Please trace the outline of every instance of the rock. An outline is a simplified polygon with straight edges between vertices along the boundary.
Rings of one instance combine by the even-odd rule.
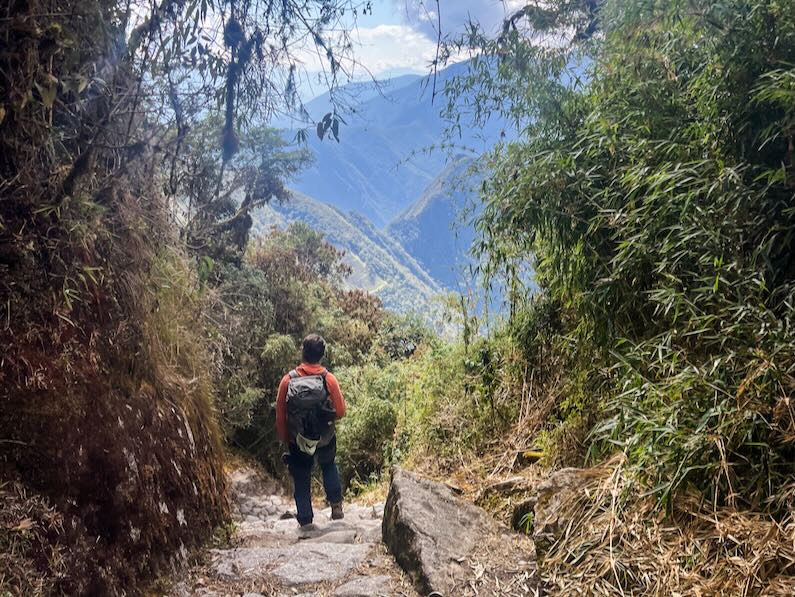
[[[253,547],[223,550],[212,550],[214,571],[218,577],[238,582],[263,578],[272,573],[288,586],[293,586],[328,581],[332,582],[343,578],[364,560],[370,547],[366,545],[350,545],[338,543],[302,543],[281,547]]]
[[[378,525],[374,525],[369,528],[363,529],[360,532],[358,538],[364,543],[375,544],[381,542],[382,534],[381,524],[379,520]]]
[[[266,566],[277,561],[283,554],[284,550],[276,548],[256,547],[248,547],[236,549],[216,550],[210,550],[212,558],[212,568],[218,577],[231,580],[242,580],[250,578],[258,578],[266,573]]]
[[[335,521],[325,524],[321,521],[302,527],[298,528],[298,535],[300,539],[308,539],[320,537],[324,535],[338,531],[343,531],[356,530],[343,521]]]
[[[291,535],[297,533],[300,527],[295,519],[279,519],[271,523],[270,525],[273,530],[278,533]]]
[[[493,493],[509,494],[526,488],[529,480],[525,477],[520,476],[516,476],[506,479],[502,479],[483,488],[479,493],[483,496]]]
[[[244,467],[232,472],[228,477],[230,488],[233,494],[242,496],[255,494],[257,492],[259,483],[258,484],[257,472],[250,468]]]
[[[240,542],[250,542],[269,536],[272,532],[272,531],[268,524],[261,520],[252,521],[244,520],[237,524],[236,537]]]
[[[263,508],[267,506],[269,502],[269,496],[262,496],[256,495],[248,497],[248,502],[253,509],[259,509]]]
[[[309,543],[303,542],[291,546],[286,552],[290,556],[285,562],[273,570],[273,574],[287,586],[292,586],[322,582],[333,582],[341,579],[347,575],[364,560],[370,547],[365,545],[350,545],[335,543]]]
[[[585,469],[566,468],[554,472],[537,486],[537,495],[534,506],[533,527],[533,538],[540,553],[546,552],[561,535],[570,522],[563,511],[562,506],[582,493],[584,487],[594,475]]]
[[[458,501],[445,485],[424,479],[397,468],[393,473],[382,525],[383,540],[401,567],[408,573],[418,590],[425,595],[435,591],[445,594],[453,587],[453,578],[464,573],[460,565],[474,548],[479,536],[488,532],[489,525],[482,511]]]
[[[315,543],[320,542],[327,543],[350,544],[355,544],[358,534],[357,530],[339,530],[326,533],[319,536],[311,537],[304,540],[308,543]]]
[[[389,494],[386,502],[382,527],[383,540],[398,563],[408,573],[419,593],[426,595],[435,591],[445,595],[461,595],[461,589],[474,574],[471,564],[473,558],[488,560],[490,574],[493,578],[504,579],[520,573],[526,577],[527,570],[515,570],[516,564],[520,559],[534,560],[534,547],[529,539],[509,532],[476,506],[457,499],[449,488],[444,485],[396,468],[393,473]]]
[[[388,587],[390,580],[389,576],[377,575],[379,576],[358,577],[342,585],[335,590],[333,595],[337,597],[380,597],[388,595]]]
[[[516,503],[525,501],[528,497],[533,496],[538,479],[524,476],[515,476],[496,481],[480,489],[474,499],[474,503],[490,512],[496,518],[513,528],[519,530],[517,523],[527,511],[527,509],[518,515],[518,519],[515,518]]]

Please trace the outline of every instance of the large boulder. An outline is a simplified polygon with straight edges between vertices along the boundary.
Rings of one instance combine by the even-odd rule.
[[[382,529],[383,540],[399,564],[411,578],[418,591],[424,595],[436,592],[442,595],[488,594],[491,588],[510,585],[515,588],[517,595],[536,586],[534,544],[528,537],[514,533],[494,520],[482,509],[456,498],[447,486],[397,468],[393,472],[391,486],[385,507]],[[509,596],[514,592],[500,593]]]

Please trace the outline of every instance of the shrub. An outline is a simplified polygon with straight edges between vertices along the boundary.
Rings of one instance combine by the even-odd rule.
[[[663,505],[678,493],[697,489],[716,504],[776,505],[778,488],[794,473],[791,395],[795,390],[792,313],[795,284],[792,131],[792,65],[795,61],[795,13],[778,1],[732,0],[720,4],[700,1],[691,4],[606,1],[596,11],[578,4],[552,3],[547,11],[520,13],[542,29],[580,26],[570,45],[543,48],[514,28],[484,49],[494,52],[498,66],[482,93],[498,90],[507,113],[524,118],[526,135],[503,148],[495,161],[496,172],[486,188],[487,202],[478,226],[489,271],[513,271],[529,251],[536,253],[539,285],[564,310],[559,346],[571,342],[570,382],[559,414],[577,418],[602,396],[606,399],[590,445],[595,456],[621,449]],[[528,327],[527,344],[538,333]]]
[[[406,394],[406,370],[398,362],[382,367],[372,364],[342,369],[338,375],[348,406],[347,416],[339,423],[338,447],[340,472],[345,486],[349,486],[355,481],[367,483],[372,477],[378,477],[384,468],[393,461],[392,449],[398,413]]]

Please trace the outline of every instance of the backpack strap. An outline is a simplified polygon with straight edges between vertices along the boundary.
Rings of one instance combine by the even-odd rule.
[[[292,369],[288,374],[288,375],[291,380],[299,377],[299,375],[296,369]]]

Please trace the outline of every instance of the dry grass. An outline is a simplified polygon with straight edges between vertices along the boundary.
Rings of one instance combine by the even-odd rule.
[[[23,485],[15,482],[0,485],[0,595],[23,595],[36,596],[49,594],[53,589],[56,577],[65,572],[65,551],[63,546],[50,540],[53,535],[60,535],[63,531],[63,517],[43,498],[28,493]]]
[[[784,521],[777,521],[763,513],[722,508],[717,510],[692,495],[676,500],[674,511],[669,515],[659,511],[653,499],[642,495],[641,489],[626,472],[623,459],[616,458],[597,468],[583,490],[566,496],[561,507],[562,519],[570,521],[563,535],[546,555],[542,565],[551,592],[562,595],[689,596],[725,595],[738,596],[790,596],[795,590],[795,521],[790,514]]]
[[[566,595],[642,596],[646,597],[691,596],[774,597],[795,595],[795,514],[779,521],[764,513],[727,508],[716,509],[709,503],[693,494],[679,497],[671,514],[661,511],[653,497],[642,495],[645,490],[626,470],[624,458],[616,457],[602,465],[589,470],[584,487],[565,496],[559,514],[561,520],[567,521],[563,534],[538,564],[549,594]],[[546,471],[539,465],[520,466],[514,450],[499,451],[496,446],[482,457],[462,454],[460,466],[453,472],[435,469],[430,462],[418,467],[460,489],[464,497],[485,508],[502,521],[508,523],[515,506],[533,494]],[[787,488],[782,499],[792,499],[793,489]]]
[[[146,163],[128,164],[128,177],[118,176],[115,200],[92,225],[91,245],[79,254],[103,266],[90,271],[80,293],[71,293],[71,308],[52,298],[51,286],[59,284],[46,263],[2,279],[13,283],[8,304],[27,306],[25,311],[14,310],[8,325],[0,329],[0,342],[5,348],[0,366],[0,458],[26,486],[36,488],[66,519],[63,533],[50,532],[40,537],[52,546],[63,545],[70,562],[62,574],[53,558],[34,557],[39,573],[54,580],[54,591],[72,594],[107,594],[136,587],[155,574],[181,563],[190,549],[202,543],[227,514],[219,430],[215,420],[204,340],[195,323],[200,314],[189,267],[173,246],[167,211]],[[72,214],[76,227],[85,224],[78,214]],[[52,302],[60,305],[55,316],[48,312]]]

